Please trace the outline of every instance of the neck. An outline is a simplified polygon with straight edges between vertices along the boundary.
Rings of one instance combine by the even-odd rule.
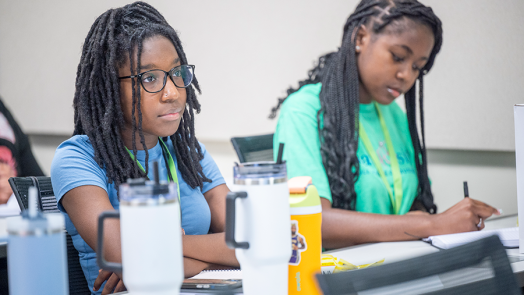
[[[364,104],[368,104],[372,102],[373,100],[371,96],[368,91],[364,88],[363,84],[359,81],[359,102]]]
[[[125,145],[129,150],[133,150],[133,146],[132,129],[130,128],[125,128],[121,133],[122,139]],[[150,149],[154,147],[158,142],[158,136],[150,134],[143,132],[146,148],[146,149]],[[135,145],[137,150],[144,150],[144,148],[142,144],[140,139],[140,135],[138,131],[136,131],[135,134]]]

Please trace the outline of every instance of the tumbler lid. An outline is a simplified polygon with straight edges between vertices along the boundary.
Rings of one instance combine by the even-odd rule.
[[[61,233],[64,229],[65,224],[63,215],[60,213],[49,213],[45,214],[39,214],[38,217],[28,217],[26,213],[20,216],[11,217],[7,218],[7,231],[9,235],[16,236],[40,236]]]
[[[161,205],[178,201],[177,184],[175,183],[148,181],[142,178],[138,179],[128,179],[127,183],[120,185],[120,204],[126,206],[152,206]]]
[[[280,164],[270,161],[260,161],[262,162],[235,163],[234,170],[234,183],[244,185],[255,185],[274,184],[288,181],[287,180],[287,171],[285,162]]]
[[[28,209],[22,212],[22,215],[13,217],[7,219],[7,230],[9,235],[20,236],[37,236],[53,234],[63,231],[64,227],[64,218],[61,213],[54,213],[44,214],[39,211],[38,204],[39,203],[37,195],[38,191],[36,187],[33,186],[28,188]]]

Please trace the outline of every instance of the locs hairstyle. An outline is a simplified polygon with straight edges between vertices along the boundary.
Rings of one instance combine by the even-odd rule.
[[[140,59],[144,40],[157,35],[164,36],[172,42],[178,54],[182,64],[188,64],[179,37],[161,14],[149,4],[142,2],[136,2],[120,8],[108,10],[96,19],[85,40],[79,65],[77,70],[76,89],[74,99],[74,135],[87,135],[94,149],[96,161],[100,167],[106,167],[108,183],[114,183],[116,188],[128,178],[144,177],[148,171],[148,161],[149,157],[142,130],[141,95],[141,84],[132,78],[132,97],[133,153],[136,159],[137,150],[134,133],[138,131],[142,147],[146,152],[146,160],[145,175],[139,168],[136,162],[130,156],[121,137],[121,131],[124,127],[124,118],[120,101],[120,84],[118,78],[118,68],[124,65],[128,57],[131,73],[140,73],[141,69]],[[200,93],[198,81],[194,78],[191,86],[187,88],[187,99],[184,113],[177,132],[169,137],[173,143],[179,169],[183,178],[192,188],[203,187],[203,182],[211,182],[204,174],[199,161],[204,157],[195,135],[194,124],[194,111],[200,113],[200,105],[196,97],[195,89]],[[135,110],[138,110],[138,123],[135,117]]]
[[[415,203],[420,203],[429,213],[436,213],[437,208],[434,203],[427,172],[427,164],[425,142],[423,102],[423,76],[432,68],[436,55],[440,50],[442,43],[442,27],[440,19],[435,15],[431,8],[427,7],[415,0],[362,0],[346,22],[341,46],[337,51],[329,53],[319,58],[318,66],[309,71],[307,79],[299,82],[299,88],[295,89],[291,88],[287,92],[288,96],[306,84],[323,83],[320,95],[321,108],[317,115],[323,165],[326,170],[333,198],[333,208],[355,209],[356,203],[356,194],[354,186],[359,174],[359,162],[356,154],[358,149],[359,99],[359,81],[355,48],[355,40],[356,32],[364,25],[371,29],[374,34],[384,33],[385,27],[398,25],[398,21],[408,18],[416,23],[428,26],[434,34],[435,43],[427,63],[418,76],[419,93],[420,123],[422,142],[419,138],[416,119],[416,83],[405,95],[405,99],[408,123],[415,154],[415,162],[419,184]],[[272,110],[270,118],[274,118],[280,106],[286,98],[282,98]],[[403,26],[399,26],[396,31],[401,30]]]

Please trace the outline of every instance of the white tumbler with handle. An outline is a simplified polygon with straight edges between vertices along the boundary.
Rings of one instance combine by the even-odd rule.
[[[103,212],[99,218],[98,231],[97,262],[101,268],[116,272],[123,272],[123,282],[131,295],[167,295],[178,294],[184,277],[181,234],[181,219],[178,195],[175,183],[161,183],[136,179],[120,186],[120,211],[111,211]],[[103,223],[105,218],[120,218],[122,257],[122,264],[106,261],[102,255],[103,243]]]
[[[241,266],[243,279],[243,292],[247,295],[266,294],[276,295],[287,294],[288,288],[288,264],[291,254],[290,242],[291,238],[290,225],[289,194],[287,180],[286,165],[272,162],[239,163],[234,169],[234,181],[236,192],[232,192],[227,195],[226,206],[226,244],[231,248],[235,248],[236,256]]]

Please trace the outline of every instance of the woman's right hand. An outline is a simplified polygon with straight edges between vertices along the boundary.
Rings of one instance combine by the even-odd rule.
[[[94,283],[93,291],[98,291],[102,284],[106,281],[104,288],[102,291],[102,295],[115,293],[119,292],[126,291],[126,289],[122,279],[115,273],[101,269],[100,268],[99,273]]]
[[[484,221],[494,214],[496,215],[500,215],[499,211],[495,208],[488,205],[480,201],[469,198],[465,198],[444,212],[439,214],[433,215],[433,227],[436,231],[435,235],[482,230],[484,227]]]

